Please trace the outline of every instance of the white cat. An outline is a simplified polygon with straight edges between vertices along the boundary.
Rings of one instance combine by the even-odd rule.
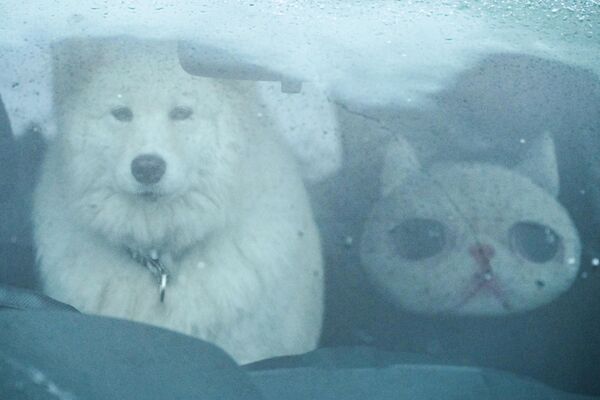
[[[68,40],[54,47],[55,112],[60,135],[50,144],[34,199],[35,241],[44,292],[85,312],[142,321],[199,337],[225,348],[240,364],[285,354],[301,353],[315,348],[319,339],[323,309],[323,273],[319,239],[306,194],[292,157],[281,144],[269,118],[260,113],[254,83],[207,79],[188,75],[177,62],[175,42],[143,41],[128,38],[111,38],[92,40]]]
[[[579,266],[580,246],[577,232],[568,214],[555,198],[558,192],[558,176],[553,141],[549,135],[543,135],[531,148],[531,152],[515,170],[489,164],[477,163],[438,164],[427,168],[421,168],[411,147],[399,138],[388,150],[382,177],[383,197],[374,207],[366,223],[361,245],[361,260],[373,283],[399,307],[414,313],[468,315],[501,315],[534,309],[553,300],[570,287],[576,277]]]

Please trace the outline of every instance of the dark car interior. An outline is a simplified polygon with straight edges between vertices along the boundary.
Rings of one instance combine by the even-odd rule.
[[[308,354],[271,359],[240,367],[221,349],[203,341],[147,325],[84,314],[40,293],[37,280],[30,219],[31,195],[46,145],[34,126],[24,135],[14,136],[4,107],[0,103],[0,331],[0,397],[8,399],[100,399],[112,398],[319,399],[582,399],[600,396],[600,270],[596,262],[600,252],[600,155],[600,78],[589,70],[527,55],[495,54],[460,74],[448,87],[432,96],[430,108],[415,110],[389,106],[371,107],[339,102],[337,109],[345,161],[340,171],[325,181],[307,185],[323,241],[327,275],[325,323],[320,348]],[[351,241],[361,235],[367,211],[377,199],[384,144],[400,130],[439,132],[450,124],[463,127],[432,138],[421,136],[423,145],[451,160],[488,160],[513,165],[527,154],[514,145],[514,141],[545,129],[560,133],[555,136],[561,188],[559,199],[573,218],[583,244],[580,273],[574,285],[559,299],[536,310],[507,317],[463,318],[424,316],[400,312],[372,287],[360,266],[359,248]],[[301,83],[251,65],[229,70],[229,78],[282,81],[282,89],[293,93],[302,89]],[[183,68],[193,74],[222,77],[222,54],[217,52],[210,65],[194,65],[194,46],[181,50]],[[481,141],[483,147],[472,147],[473,141]]]

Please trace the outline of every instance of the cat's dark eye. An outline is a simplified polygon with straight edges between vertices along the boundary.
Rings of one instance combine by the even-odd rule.
[[[193,112],[191,108],[178,106],[179,107],[174,107],[169,113],[169,118],[172,120],[179,121],[188,119],[192,116]]]
[[[111,110],[111,112],[112,116],[117,120],[123,122],[128,122],[132,120],[133,118],[133,114],[132,110],[128,107],[116,107]]]
[[[440,253],[445,248],[447,239],[446,230],[445,226],[440,222],[436,220],[423,218],[411,218],[403,221],[389,231],[390,238],[394,245],[398,255],[408,260],[415,261],[432,257]]]
[[[512,249],[518,253],[527,260],[536,263],[545,263],[555,258],[559,250],[561,239],[551,228],[545,225],[534,222],[519,222],[512,226],[509,233]]]

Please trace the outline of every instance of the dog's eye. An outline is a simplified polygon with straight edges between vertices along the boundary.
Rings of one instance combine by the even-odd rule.
[[[169,119],[178,121],[183,120],[190,118],[193,112],[191,108],[178,106],[179,107],[174,107],[169,113]]]
[[[111,110],[111,112],[112,116],[119,121],[124,122],[128,122],[132,120],[133,118],[133,114],[130,108],[128,107],[116,107]]]

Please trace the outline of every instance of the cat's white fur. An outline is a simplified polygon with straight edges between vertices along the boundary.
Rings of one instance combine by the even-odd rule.
[[[214,80],[187,75],[177,63],[174,43],[112,38],[94,41],[70,40],[55,47],[55,111],[60,134],[50,144],[34,200],[35,239],[43,288],[48,295],[73,305],[84,312],[136,320],[200,337],[221,346],[241,363],[314,349],[319,339],[323,308],[323,274],[319,239],[306,194],[293,158],[279,142],[273,125],[257,106],[257,96],[253,83]],[[167,162],[167,172],[151,190],[155,196],[140,195],[149,189],[135,180],[131,171],[131,161],[140,154],[157,154]],[[130,256],[128,249],[148,254],[155,249],[171,274],[164,303],[159,302],[157,278]],[[194,112],[190,118],[174,122],[168,115],[174,106],[189,107]],[[117,121],[110,112],[116,106],[128,106],[134,115],[130,122]]]

